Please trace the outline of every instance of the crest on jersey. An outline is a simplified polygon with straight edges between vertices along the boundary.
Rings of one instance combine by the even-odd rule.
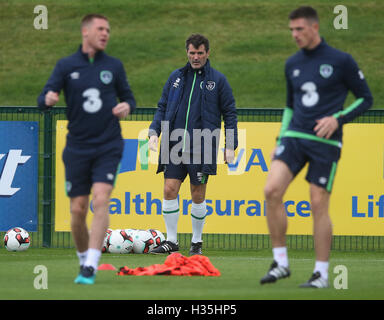
[[[73,80],[78,79],[79,79],[80,75],[80,73],[78,72],[72,72],[70,75],[71,79],[75,79]]]
[[[210,91],[212,91],[215,87],[215,82],[213,81],[207,81],[206,88]]]
[[[276,148],[275,153],[276,157],[277,156],[281,155],[284,151],[285,150],[285,146],[284,145],[280,145]]]
[[[103,83],[107,85],[111,83],[113,79],[113,75],[112,72],[105,70],[104,70],[100,72],[100,79]]]
[[[332,75],[333,71],[333,67],[331,65],[327,64],[322,64],[320,67],[320,75],[324,78],[328,78]]]

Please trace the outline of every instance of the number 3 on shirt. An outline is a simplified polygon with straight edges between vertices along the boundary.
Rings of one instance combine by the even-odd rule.
[[[100,92],[98,89],[94,88],[89,88],[83,92],[82,96],[87,99],[83,104],[83,108],[86,112],[91,113],[95,113],[99,111],[101,109],[102,105],[102,101],[100,98]]]
[[[319,93],[318,95],[316,84],[313,82],[306,82],[301,86],[301,90],[305,92],[304,93],[301,100],[302,100],[302,104],[306,107],[312,107],[317,104],[317,103],[319,99]]]

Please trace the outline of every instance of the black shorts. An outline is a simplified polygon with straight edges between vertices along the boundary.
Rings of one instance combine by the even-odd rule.
[[[110,143],[101,145],[96,147],[82,147],[70,145],[67,144],[63,152],[63,160],[65,168],[66,190],[68,197],[74,197],[84,195],[89,195],[92,187],[93,183],[98,182],[108,183],[114,185],[122,156],[124,145],[123,140],[118,140]]]
[[[331,192],[338,162],[342,150],[338,147],[315,141],[297,138],[286,137],[281,139],[281,144],[277,147],[273,158],[280,160],[287,164],[294,176],[298,174],[308,161],[309,164],[306,179],[310,183],[312,183],[324,188],[329,192]]]
[[[188,174],[189,175],[191,184],[196,185],[206,184],[208,181],[208,175],[202,173],[202,164],[183,164],[185,163],[178,164],[174,164],[171,162],[168,164],[164,165],[164,178],[169,178],[181,180],[183,182]]]

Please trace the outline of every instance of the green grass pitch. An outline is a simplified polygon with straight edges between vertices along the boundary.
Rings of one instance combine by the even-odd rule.
[[[205,250],[205,255],[209,257],[214,266],[220,270],[221,276],[217,277],[149,276],[117,276],[114,271],[98,271],[96,283],[90,286],[78,285],[72,283],[78,272],[78,261],[74,249],[37,249],[31,248],[24,252],[8,252],[3,246],[0,250],[0,283],[5,284],[0,286],[0,300],[25,300],[84,300],[199,300],[306,300],[336,300],[340,299],[379,300],[384,298],[384,275],[381,271],[384,260],[381,252],[349,252],[333,251],[329,270],[330,278],[330,289],[302,289],[297,286],[308,279],[313,271],[314,261],[314,253],[310,250],[290,250],[289,254],[292,276],[273,284],[261,286],[258,282],[268,269],[272,259],[270,250],[242,250],[238,251],[220,250]],[[165,262],[165,256],[130,254],[121,255],[115,254],[103,254],[100,263],[109,263],[118,268],[126,265],[131,268]],[[33,273],[37,265],[44,265],[48,270],[47,289],[36,289],[34,286],[35,278],[42,273]],[[339,265],[345,266],[348,272],[346,289],[334,289],[334,281],[340,273],[334,273],[334,268]]]
[[[101,12],[110,18],[112,34],[107,52],[123,61],[139,107],[155,107],[170,71],[187,63],[183,45],[186,38],[191,32],[203,32],[211,41],[211,64],[226,75],[233,89],[238,108],[283,108],[285,99],[284,62],[297,49],[290,36],[287,18],[288,13],[303,2],[298,0],[198,0],[194,1],[154,0],[66,1],[8,0],[0,2],[2,45],[0,52],[0,78],[7,81],[0,81],[0,105],[35,105],[37,97],[58,59],[73,52],[80,42],[79,21],[88,12]],[[43,249],[31,248],[25,252],[11,253],[0,246],[0,300],[69,300],[91,299],[96,300],[252,300],[270,299],[285,300],[302,299],[325,300],[362,299],[379,300],[384,298],[384,274],[382,270],[384,259],[382,252],[333,251],[331,255],[330,276],[330,288],[322,290],[299,289],[298,285],[308,279],[314,267],[314,254],[312,250],[289,250],[292,276],[275,284],[262,286],[258,283],[271,264],[271,250],[203,250],[205,254],[222,273],[221,277],[118,276],[112,271],[99,271],[94,286],[80,286],[73,283],[79,269],[75,249]],[[374,108],[382,108],[384,99],[382,57],[384,2],[376,0],[350,0],[344,4],[349,8],[349,30],[337,30],[333,27],[334,7],[341,2],[333,0],[316,0],[309,3],[319,10],[321,21],[321,34],[330,44],[353,55],[363,69],[375,99]],[[104,254],[100,263],[110,263],[118,267],[124,266],[135,267],[164,262],[165,256],[139,255],[120,255]],[[34,6],[45,4],[49,12],[49,29],[37,31],[33,28]],[[340,264],[348,269],[348,289],[335,289],[333,283],[337,275],[333,270]],[[48,289],[35,289],[34,281],[37,276],[33,271],[40,264],[48,269]],[[350,94],[346,105],[354,101]],[[63,96],[60,105],[64,105]]]

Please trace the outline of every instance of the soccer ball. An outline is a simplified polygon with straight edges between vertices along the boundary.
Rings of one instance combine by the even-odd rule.
[[[107,241],[107,245],[109,253],[128,253],[132,251],[133,244],[133,240],[131,236],[126,233],[124,229],[118,229],[112,231]]]
[[[155,247],[155,243],[152,237],[151,233],[145,230],[138,230],[134,236],[133,241],[133,252],[136,253],[148,253]]]
[[[4,242],[5,246],[8,251],[23,251],[28,249],[30,245],[30,237],[28,232],[24,229],[20,227],[16,227],[7,231],[4,237]]]
[[[154,229],[148,229],[147,231],[151,233],[152,237],[152,238],[154,241],[154,247],[155,247],[159,246],[161,242],[165,241],[165,237],[163,233],[161,231]]]
[[[113,230],[108,228],[105,234],[102,250],[102,253],[106,253],[109,252],[108,247],[108,240]]]
[[[126,233],[134,239],[135,235],[138,230],[136,229],[123,229]]]

